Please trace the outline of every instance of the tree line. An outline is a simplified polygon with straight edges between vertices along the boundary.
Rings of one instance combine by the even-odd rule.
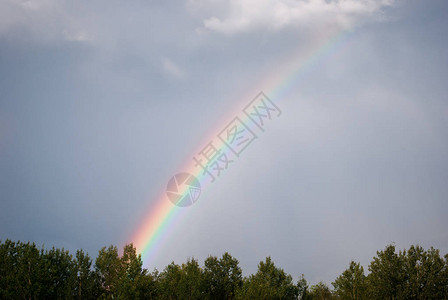
[[[281,268],[276,266],[270,257],[260,262],[256,273],[248,276],[243,276],[238,260],[225,252],[221,257],[209,256],[201,267],[196,259],[192,258],[179,265],[173,262],[165,267],[161,272],[155,270],[151,272],[143,268],[142,259],[132,244],[126,245],[120,257],[117,246],[103,247],[94,261],[84,250],[77,250],[75,255],[70,254],[67,250],[55,248],[47,249],[37,247],[34,243],[7,240],[0,243],[0,299],[193,299],[301,299],[305,300],[318,299],[448,299],[448,254],[442,258],[438,250],[431,247],[427,251],[419,246],[412,246],[407,250],[397,251],[393,244],[378,252],[368,266],[369,273],[365,274],[363,266],[352,260],[347,269],[332,282],[332,288],[322,282],[310,286],[302,274],[297,282]]]

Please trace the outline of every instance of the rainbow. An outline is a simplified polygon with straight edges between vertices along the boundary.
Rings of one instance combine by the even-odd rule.
[[[286,97],[293,91],[297,89],[297,82],[314,66],[336,51],[338,47],[347,36],[349,32],[338,29],[333,29],[326,34],[318,37],[306,53],[301,52],[298,56],[295,50],[292,55],[284,59],[283,63],[277,64],[278,71],[272,74],[258,85],[259,89],[254,91],[259,92],[263,90],[267,96],[277,102]],[[133,243],[137,250],[142,256],[143,260],[149,260],[155,256],[165,237],[169,235],[181,218],[187,213],[189,209],[176,206],[172,202],[168,200],[164,187],[161,192],[154,205],[150,208],[135,232],[128,241],[128,243]],[[229,155],[231,154],[229,148],[215,136],[228,124],[231,119],[240,114],[243,107],[252,100],[255,95],[252,90],[250,95],[246,95],[241,98],[242,107],[239,107],[230,114],[225,123],[220,123],[216,130],[212,130],[210,134],[191,155],[187,156],[186,163],[178,169],[181,172],[186,172],[195,176],[200,181],[202,193],[210,184],[210,179],[199,166],[195,165],[192,157],[197,155],[206,144],[213,140],[215,148],[222,153]],[[250,123],[247,117],[241,120],[245,123]],[[223,175],[232,171],[226,170]],[[189,191],[182,191],[183,194]]]

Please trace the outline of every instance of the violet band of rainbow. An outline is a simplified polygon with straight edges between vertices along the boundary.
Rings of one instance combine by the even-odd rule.
[[[277,72],[273,72],[258,85],[258,91],[263,91],[276,104],[286,97],[292,92],[296,90],[299,84],[300,77],[305,75],[313,67],[330,55],[336,51],[348,35],[348,31],[337,29],[333,29],[324,34],[320,38],[307,54],[300,53],[300,55],[293,53],[282,62]],[[128,241],[128,243],[133,243],[145,262],[150,261],[156,254],[164,240],[164,237],[168,236],[182,218],[183,215],[188,213],[189,207],[179,207],[173,204],[167,197],[163,186],[163,188],[153,205],[146,214]],[[203,169],[196,165],[192,158],[211,140],[215,141],[214,145],[221,153],[230,154],[230,149],[223,142],[215,138],[218,134],[235,116],[239,116],[244,123],[251,123],[248,117],[241,114],[243,107],[256,96],[253,91],[257,89],[251,89],[251,95],[247,94],[242,96],[240,101],[241,105],[234,110],[229,112],[229,116],[224,123],[219,123],[215,129],[210,131],[210,134],[206,136],[201,144],[186,159],[184,165],[179,168],[177,172],[184,172],[189,173],[196,177],[200,182],[202,191],[206,190],[210,185],[210,181],[206,179]],[[189,193],[186,188],[181,194]],[[208,201],[202,198],[198,201]],[[226,171],[231,172],[231,169]]]

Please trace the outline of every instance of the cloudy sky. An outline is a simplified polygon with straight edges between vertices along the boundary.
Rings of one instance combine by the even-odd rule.
[[[122,246],[132,235],[170,177],[178,171],[188,157],[237,108],[263,89],[284,113],[240,157],[185,213],[159,245],[158,253],[145,261],[145,267],[160,269],[173,260],[180,263],[192,256],[202,261],[209,255],[220,255],[227,250],[238,259],[246,274],[256,271],[257,263],[268,255],[296,279],[302,272],[311,283],[323,280],[329,283],[355,259],[366,267],[376,251],[393,242],[401,249],[414,244],[438,248],[444,254],[448,252],[448,89],[448,5],[446,1],[388,0],[234,0],[118,1],[0,0],[0,239],[33,241],[40,245],[63,247],[72,251],[83,247],[94,257],[101,247],[112,244]],[[272,95],[266,83],[285,83],[292,73],[297,74],[287,85],[289,93]],[[338,42],[320,50],[337,33]],[[300,68],[310,55],[315,57],[305,68]]]

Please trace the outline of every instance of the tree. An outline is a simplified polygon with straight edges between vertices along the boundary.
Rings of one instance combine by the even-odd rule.
[[[298,296],[298,291],[297,286],[293,284],[292,277],[284,272],[284,270],[276,267],[269,256],[267,257],[264,263],[262,260],[259,264],[257,273],[244,280],[243,285],[238,295],[239,298],[244,299],[296,299]]]
[[[406,280],[404,270],[404,258],[403,253],[395,254],[395,245],[387,245],[384,251],[377,251],[377,257],[374,257],[369,266],[370,273],[367,278],[369,283],[369,294],[372,299],[395,299],[403,297],[401,293]]]
[[[17,251],[16,243],[11,241],[7,239],[4,243],[0,243],[0,299],[12,299],[19,296],[16,293],[16,285],[19,284],[16,279],[16,267],[18,262]]]
[[[237,265],[240,263],[227,252],[223,254],[221,259],[210,255],[204,262],[204,283],[206,287],[206,293],[209,299],[215,299],[222,300],[235,298],[236,292],[242,285],[242,269]]]
[[[312,286],[311,285],[310,293],[311,299],[316,300],[327,300],[332,299],[332,295],[331,291],[327,285],[323,282],[322,281],[317,284]]]
[[[45,252],[42,250],[41,258],[42,272],[45,274],[42,278],[44,288],[42,291],[42,297],[48,299],[63,299],[72,296],[72,292],[74,289],[76,279],[75,266],[71,255],[66,250],[53,247]]]
[[[77,299],[94,299],[98,298],[100,289],[99,284],[99,279],[96,273],[92,269],[92,261],[88,254],[87,254],[82,250],[77,250],[74,262],[74,267],[75,271],[76,279],[74,290],[74,294]]]
[[[142,268],[143,263],[140,254],[136,254],[136,249],[132,244],[124,245],[122,258],[119,257],[117,247],[113,246],[101,249],[97,258],[95,266],[99,278],[101,293],[101,297],[107,299],[115,298],[126,299],[150,299],[155,297],[156,293],[154,277],[146,271],[148,270]]]
[[[180,293],[183,299],[202,299],[206,295],[203,282],[203,271],[199,266],[198,261],[193,258],[192,259],[188,259],[186,263],[182,265],[181,272],[182,276],[179,285]]]
[[[355,299],[367,299],[366,295],[367,285],[366,278],[364,274],[364,270],[362,266],[358,263],[351,261],[348,269],[347,269],[339,276],[336,279],[332,284],[335,289],[335,293],[339,298],[344,300]]]
[[[300,300],[307,300],[312,299],[308,289],[309,289],[308,284],[303,274],[302,274],[297,283],[298,296]]]
[[[428,299],[439,299],[446,298],[447,294],[444,292],[444,288],[448,286],[448,281],[444,280],[443,276],[445,265],[443,259],[440,257],[439,250],[435,249],[432,247],[425,252],[423,266],[425,276],[422,278],[424,282],[423,294],[423,298]]]
[[[13,298],[33,299],[40,298],[40,293],[46,289],[42,281],[45,276],[42,270],[42,266],[41,253],[34,243],[21,243],[20,241],[16,244],[10,245],[12,254],[12,272],[11,274],[12,284],[11,288],[15,289]]]
[[[143,264],[140,253],[137,256],[136,249],[132,243],[124,246],[123,256],[121,258],[121,268],[118,292],[121,299],[152,299],[155,295],[154,283],[152,276],[148,274],[147,270],[142,268]]]
[[[99,252],[98,256],[95,263],[95,268],[97,273],[99,277],[100,286],[101,290],[101,297],[105,299],[109,299],[116,298],[118,295],[119,286],[120,282],[120,278],[123,274],[123,270],[117,247],[111,245],[109,248],[103,247]]]
[[[411,246],[408,251],[404,251],[404,261],[405,283],[401,292],[401,297],[408,299],[442,299],[444,296],[444,287],[446,286],[446,282],[443,278],[443,274],[445,265],[443,260],[440,256],[439,251],[431,247],[429,250],[425,251],[422,247],[417,245],[418,246]]]
[[[181,280],[182,272],[180,266],[173,262],[164,268],[165,269],[159,274],[158,278],[160,289],[160,293],[159,295],[161,299],[170,299],[168,300],[182,299],[178,289],[178,286]]]
[[[448,254],[444,255],[445,259],[444,269],[441,275],[442,276],[443,286],[443,299],[448,299]]]

